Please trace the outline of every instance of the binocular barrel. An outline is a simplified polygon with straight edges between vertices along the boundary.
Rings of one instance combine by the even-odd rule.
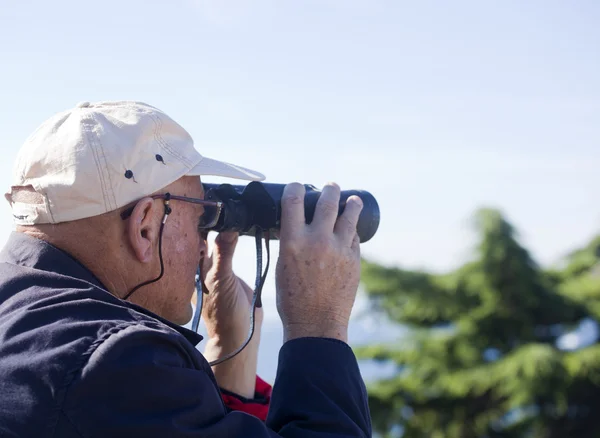
[[[286,184],[252,182],[245,186],[239,185],[204,183],[205,199],[221,201],[224,207],[214,231],[236,231],[243,235],[254,235],[257,227],[265,231],[274,231],[279,230],[281,217],[281,200]],[[378,228],[380,220],[380,212],[378,204],[374,196],[369,192],[362,190],[341,191],[338,216],[343,213],[348,198],[353,195],[359,196],[364,204],[357,225],[357,232],[361,243],[367,242],[374,236]],[[305,185],[306,193],[304,202],[306,223],[312,222],[317,204],[321,191],[311,185]]]

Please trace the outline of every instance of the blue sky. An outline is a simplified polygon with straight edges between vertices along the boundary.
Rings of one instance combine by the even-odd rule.
[[[474,210],[482,205],[501,207],[521,232],[521,236],[538,260],[550,264],[600,231],[600,159],[600,4],[596,1],[444,1],[318,0],[295,1],[239,0],[106,1],[94,3],[58,0],[5,2],[0,9],[0,122],[1,142],[0,183],[8,188],[13,158],[24,139],[44,119],[83,100],[135,99],[162,108],[191,132],[201,153],[263,171],[271,182],[298,181],[320,185],[332,179],[346,188],[368,189],[379,199],[383,218],[378,235],[362,249],[366,256],[384,263],[438,270],[449,270],[470,256],[473,242],[469,221]],[[253,276],[253,242],[244,240],[234,266],[251,283]],[[12,228],[7,204],[0,208],[0,244]],[[267,292],[272,320],[276,321],[272,286]]]

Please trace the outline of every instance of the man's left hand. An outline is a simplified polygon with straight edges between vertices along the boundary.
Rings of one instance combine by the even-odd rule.
[[[233,273],[233,257],[239,237],[238,233],[222,232],[217,236],[212,254],[203,260],[202,269],[204,284],[209,293],[203,295],[203,305],[202,314],[209,338],[205,352],[205,357],[209,362],[224,356],[240,347],[249,333],[251,308],[253,289]],[[255,315],[255,330],[252,341],[235,357],[212,368],[220,387],[248,398],[254,397],[257,355],[264,309],[257,307]]]

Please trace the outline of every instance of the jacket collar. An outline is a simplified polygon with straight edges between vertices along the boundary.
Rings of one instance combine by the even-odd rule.
[[[71,255],[43,240],[32,237],[23,233],[12,232],[5,246],[0,252],[0,263],[6,263],[54,273],[79,279],[105,291],[107,295],[105,300],[115,304],[132,309],[156,319],[179,332],[191,343],[195,346],[204,338],[195,332],[173,323],[138,305],[119,299],[109,292],[93,273]]]

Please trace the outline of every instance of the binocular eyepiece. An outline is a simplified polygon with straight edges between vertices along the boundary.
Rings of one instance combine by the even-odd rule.
[[[257,228],[266,232],[270,231],[271,238],[276,238],[272,232],[280,229],[281,211],[281,199],[286,184],[252,182],[245,186],[225,184],[215,184],[203,183],[205,194],[205,199],[223,202],[223,208],[217,223],[211,230],[216,231],[235,231],[243,235],[254,235]],[[378,204],[373,195],[366,191],[358,190],[341,191],[338,216],[343,213],[347,199],[353,195],[359,196],[364,204],[357,225],[357,232],[361,243],[368,241],[374,236],[378,228],[380,220],[380,213]],[[317,202],[322,192],[310,185],[305,185],[306,193],[304,202],[306,223],[310,223],[313,218]]]

